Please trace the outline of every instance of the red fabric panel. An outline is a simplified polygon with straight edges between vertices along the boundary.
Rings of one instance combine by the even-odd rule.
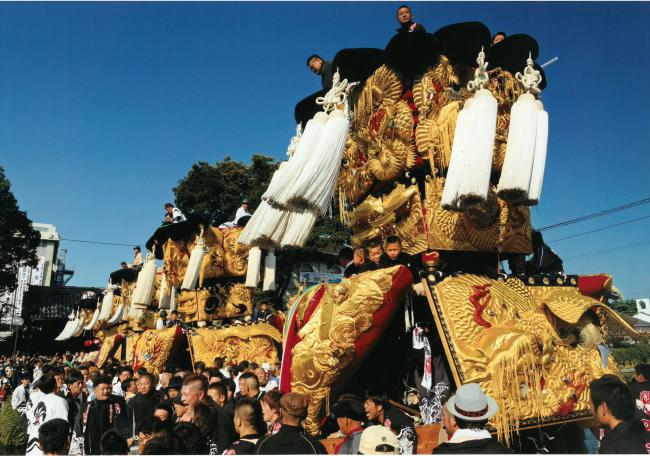
[[[606,274],[600,274],[596,275],[587,275],[578,277],[578,288],[581,293],[587,296],[598,298],[603,294],[610,291],[612,285],[611,276]]]
[[[287,339],[284,344],[284,350],[282,356],[282,366],[279,390],[284,393],[291,392],[291,374],[292,350],[295,345],[301,341],[298,332],[302,326],[298,328],[297,313],[294,313],[289,328],[287,335]],[[310,301],[304,314],[303,321],[303,326],[307,323],[320,303],[320,302],[326,291],[326,286],[322,286],[314,295]]]
[[[383,305],[373,314],[373,323],[372,327],[358,338],[355,344],[355,355],[352,362],[352,366],[356,365],[365,358],[389,325],[396,312],[399,308],[402,300],[412,285],[413,277],[408,268],[404,266],[401,266],[393,276],[391,289],[384,295]]]

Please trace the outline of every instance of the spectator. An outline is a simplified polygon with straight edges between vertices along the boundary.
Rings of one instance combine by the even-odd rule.
[[[441,443],[433,452],[437,454],[464,453],[491,454],[496,453],[510,453],[509,449],[499,442],[495,440],[485,428],[490,417],[497,413],[498,409],[496,402],[493,398],[485,394],[478,383],[468,383],[458,388],[455,395],[448,400],[443,410],[443,425],[449,437],[448,442]]]
[[[335,417],[341,433],[345,436],[343,440],[335,449],[335,454],[357,454],[359,450],[360,441],[363,430],[362,424],[366,421],[366,417],[363,404],[359,401],[352,399],[344,399],[337,402],[331,410]]]
[[[171,421],[174,414],[174,410],[172,405],[168,402],[162,400],[156,407],[153,414],[155,417],[162,421]]]
[[[199,375],[202,375],[205,370],[206,370],[206,366],[204,362],[200,361],[197,361],[194,365],[194,372]]]
[[[67,388],[64,383],[65,377],[65,371],[63,367],[59,366],[53,366],[49,373],[54,377],[56,385],[55,394],[59,395],[60,397],[64,397],[67,391]]]
[[[68,406],[65,400],[56,394],[56,381],[53,375],[42,375],[38,382],[37,387],[40,393],[32,395],[30,399],[31,405],[26,406],[27,432],[27,443],[26,454],[31,455],[39,455],[43,453],[38,446],[39,434],[39,429],[41,425],[50,420],[59,418],[67,422],[68,416]]]
[[[137,431],[138,439],[138,450],[140,454],[143,454],[145,445],[152,439],[155,438],[171,439],[171,430],[172,426],[169,421],[163,421],[155,417],[152,419],[144,420],[138,423]]]
[[[75,428],[72,445],[74,449],[73,454],[80,454],[80,448],[82,445],[84,454],[101,454],[100,444],[105,431],[114,430],[124,437],[130,435],[130,428],[126,411],[126,405],[122,397],[111,394],[111,380],[109,376],[98,375],[95,379],[94,386],[95,398],[83,406],[75,424]]]
[[[322,86],[325,91],[329,91],[332,87],[333,83],[333,65],[331,61],[327,61],[318,55],[314,54],[308,57],[307,61],[307,65],[312,72],[316,74],[321,76],[322,82]]]
[[[182,399],[180,394],[173,399],[172,400],[172,405],[174,408],[175,422],[189,422],[191,418],[188,414],[189,407]]]
[[[136,423],[149,419],[153,416],[155,410],[162,398],[160,393],[154,389],[154,378],[152,374],[148,373],[144,373],[137,379],[137,388],[138,392],[129,403],[127,407],[129,422],[134,428]]]
[[[236,212],[234,223],[234,226],[238,226],[238,223],[242,217],[246,217],[246,216],[250,217],[251,215],[248,211],[249,206],[249,202],[246,198],[242,202],[241,206]]]
[[[131,267],[137,271],[141,271],[143,264],[143,257],[142,255],[140,246],[136,246],[133,248],[134,252],[134,259]]]
[[[68,421],[71,433],[73,431],[75,420],[81,407],[87,402],[87,394],[83,392],[83,376],[79,370],[70,370],[66,378],[66,383],[68,392],[64,397],[68,406]]]
[[[112,394],[123,397],[125,396],[125,392],[122,388],[122,384],[125,380],[133,377],[133,369],[129,366],[121,366],[118,371],[117,377],[113,380],[112,385]]]
[[[380,264],[380,260],[383,253],[383,249],[380,243],[376,241],[372,241],[367,244],[368,259],[369,261],[364,262],[359,269],[359,273],[378,269]]]
[[[505,32],[499,31],[492,37],[492,45],[495,45],[504,40],[507,36]]]
[[[642,421],[646,430],[650,431],[650,364],[646,363],[636,364],[633,380],[629,386],[635,400],[637,409],[639,410],[639,417]]]
[[[20,374],[20,384],[14,391],[12,395],[11,405],[13,409],[21,413],[24,412],[26,405],[30,395],[30,387],[31,379],[27,373]]]
[[[171,203],[165,203],[164,207],[168,215],[169,214],[172,218],[172,222],[175,223],[187,221],[183,213],[176,207]]]
[[[255,374],[250,372],[246,372],[240,376],[240,392],[243,396],[253,398],[259,400],[265,395],[264,391],[261,391],[260,388],[259,380]]]
[[[365,429],[361,434],[359,441],[359,446],[358,453],[367,455],[372,454],[400,454],[399,449],[399,442],[397,438],[389,429],[384,426],[378,425],[372,425]]]
[[[102,435],[100,443],[101,456],[108,455],[129,455],[129,448],[126,439],[118,432],[114,430],[108,430]]]
[[[637,454],[646,453],[650,447],[650,433],[645,432],[641,423],[634,418],[635,410],[635,400],[629,388],[617,377],[610,375],[606,375],[593,381],[589,384],[594,413],[599,423],[608,429],[601,441],[599,453],[604,454],[624,453],[629,454]]]
[[[157,330],[162,329],[168,327],[170,327],[170,321],[167,317],[167,313],[164,309],[159,312],[159,317],[156,321],[156,328]]]
[[[180,319],[178,311],[174,310],[170,312],[170,320],[168,321],[168,325],[169,327],[176,326],[182,326],[182,322]]]
[[[230,375],[228,371],[224,367],[225,362],[224,358],[220,357],[216,357],[214,360],[215,366],[222,374],[224,378],[230,378]]]
[[[208,383],[211,384],[215,383],[220,382],[224,379],[223,375],[219,369],[215,368],[211,368],[206,370],[207,373]]]
[[[169,386],[167,388],[167,393],[171,401],[178,396],[180,396],[183,381],[181,377],[175,376],[170,380]]]
[[[368,391],[365,398],[364,407],[368,421],[388,427],[395,432],[400,443],[400,453],[414,454],[417,447],[417,435],[415,431],[413,419],[397,408],[390,405],[386,394],[382,392]]]
[[[161,373],[159,377],[159,381],[156,387],[156,389],[162,393],[164,395],[166,395],[169,384],[173,376],[172,372],[167,371],[165,371]]]
[[[354,252],[352,248],[348,246],[343,246],[339,251],[338,257],[339,261],[339,265],[345,269],[353,263]]]
[[[305,433],[301,427],[302,421],[306,418],[309,401],[308,397],[302,394],[294,392],[290,392],[283,396],[280,402],[281,408],[281,421],[282,425],[280,429],[276,434],[268,436],[258,441],[256,449],[256,454],[327,454],[325,449],[319,440]]]
[[[365,247],[359,246],[354,249],[353,254],[353,258],[351,262],[346,267],[344,271],[344,276],[347,278],[356,275],[360,272],[361,267],[367,260],[367,252]]]
[[[226,403],[227,393],[227,389],[224,383],[220,382],[216,382],[209,385],[208,390],[208,394],[217,405],[224,407]]]
[[[255,454],[255,446],[260,437],[266,433],[266,426],[263,419],[262,410],[259,401],[249,398],[244,398],[239,402],[237,406],[234,420],[235,430],[240,437],[237,441],[233,442],[227,449],[224,454]]]
[[[198,429],[194,424],[185,422],[177,424],[172,430],[172,434],[174,435],[174,450],[171,454],[182,454],[186,455],[191,454],[198,454],[203,455],[208,454],[208,448],[206,440]]]
[[[67,421],[59,418],[46,421],[39,429],[38,445],[43,454],[48,455],[67,455],[70,445],[69,425]]]
[[[256,368],[254,373],[258,379],[260,392],[261,391],[266,392],[267,390],[267,386],[269,377],[268,374],[264,368],[260,366],[260,367]]]
[[[396,31],[399,33],[410,33],[419,32],[423,33],[426,32],[425,28],[420,24],[413,21],[412,12],[409,6],[405,5],[398,6],[396,17],[400,26]]]
[[[152,439],[148,440],[147,444],[142,448],[141,454],[146,455],[165,455],[174,454],[174,449],[172,440],[161,437],[153,437]]]
[[[267,425],[267,432],[270,434],[276,434],[279,430],[281,426],[281,411],[280,402],[283,395],[279,390],[271,390],[261,399],[261,403],[264,419]]]
[[[121,383],[121,389],[124,394],[124,398],[127,404],[128,404],[133,397],[137,394],[137,384],[135,379],[131,378],[128,378]]]

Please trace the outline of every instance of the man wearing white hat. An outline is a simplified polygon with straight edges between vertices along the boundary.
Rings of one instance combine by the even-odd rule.
[[[484,393],[479,384],[475,383],[468,383],[458,388],[455,395],[448,400],[443,411],[443,425],[449,437],[448,441],[440,444],[432,453],[438,454],[461,453],[484,454],[493,454],[512,453],[509,449],[492,437],[485,428],[489,418],[497,413],[498,407],[495,400]]]

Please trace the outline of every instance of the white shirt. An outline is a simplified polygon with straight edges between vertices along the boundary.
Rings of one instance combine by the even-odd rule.
[[[234,223],[237,224],[237,223],[241,217],[248,216],[252,215],[243,207],[240,207],[236,212]]]
[[[112,390],[112,394],[119,396],[124,397],[124,393],[122,389],[121,383],[119,381],[113,385]]]
[[[485,430],[459,429],[454,432],[454,433],[450,439],[449,439],[448,443],[459,443],[467,441],[476,440],[486,439],[491,437],[489,431]]]
[[[174,207],[172,210],[172,213],[173,223],[177,223],[179,222],[186,221],[186,219],[183,213],[178,208]]]
[[[12,395],[11,405],[14,410],[17,410],[20,405],[26,401],[26,393],[26,389],[21,383],[14,391]],[[28,385],[27,390],[29,392],[29,387]]]
[[[170,320],[164,320],[160,318],[158,318],[156,322],[156,328],[157,330],[166,328],[167,326],[167,322]]]
[[[40,367],[35,367],[33,371],[33,380],[34,382],[38,380],[42,375],[42,371]]]
[[[66,401],[61,397],[53,393],[45,394],[39,391],[34,393],[30,399],[33,405],[26,410],[28,424],[27,433],[28,439],[26,455],[42,455],[43,453],[38,446],[38,430],[42,424],[53,419],[64,419],[67,423],[68,417],[68,406]]]
[[[228,369],[227,371],[224,367],[223,369],[220,369],[220,371],[224,377],[225,378],[230,378],[230,373],[229,375]]]

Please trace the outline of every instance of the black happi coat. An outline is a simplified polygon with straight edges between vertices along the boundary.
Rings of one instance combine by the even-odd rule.
[[[641,423],[637,420],[622,421],[612,430],[607,432],[602,439],[599,450],[599,454],[650,454],[650,433],[645,431]]]
[[[286,424],[282,424],[281,428],[276,434],[268,436],[258,441],[256,448],[256,454],[327,454],[326,450],[319,440],[305,433],[301,427],[291,426]]]
[[[89,455],[101,454],[100,449],[100,443],[102,435],[107,431],[111,429],[117,430],[120,434],[126,438],[130,437],[130,431],[126,409],[126,405],[123,399],[119,396],[111,395],[107,400],[101,401],[96,399],[85,404],[78,416],[75,428],[75,433],[77,437],[83,437],[84,454]]]
[[[491,437],[482,439],[463,441],[465,442],[453,443],[445,442],[439,445],[433,452],[433,454],[505,454],[513,452],[495,439]]]

